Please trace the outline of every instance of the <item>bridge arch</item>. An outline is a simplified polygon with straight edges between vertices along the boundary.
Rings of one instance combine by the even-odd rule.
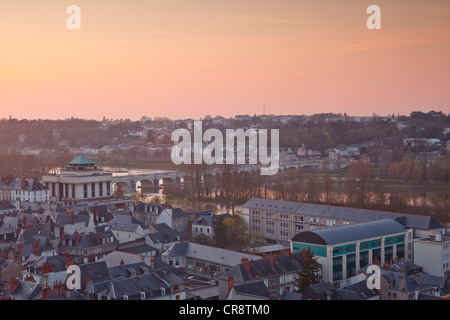
[[[154,187],[154,185],[153,180],[149,179],[141,179],[136,182],[140,183],[141,189],[149,189]]]
[[[123,194],[128,193],[131,191],[131,187],[129,183],[125,181],[116,181],[112,183],[113,189],[114,194]]]

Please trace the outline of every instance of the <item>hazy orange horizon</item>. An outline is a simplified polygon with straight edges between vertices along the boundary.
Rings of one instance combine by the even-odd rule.
[[[450,113],[450,0],[421,0],[399,1],[377,0],[313,1],[237,0],[217,1],[195,0],[153,1],[144,0],[96,1],[79,0],[67,1],[44,0],[37,2],[16,0],[2,5],[0,12],[0,38],[2,42],[0,77],[0,118],[59,119],[73,117],[99,120],[104,117],[113,119],[164,116],[174,119],[192,118],[199,119],[206,115],[230,117],[239,114],[263,114],[263,107],[268,114],[309,114],[331,112],[363,116],[375,113],[382,115],[434,110]],[[367,30],[367,7],[373,3],[381,8],[381,30]],[[74,3],[81,8],[81,30],[68,30],[66,8]]]

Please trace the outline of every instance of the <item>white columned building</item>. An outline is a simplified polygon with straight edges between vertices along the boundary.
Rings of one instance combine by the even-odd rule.
[[[58,174],[51,174],[43,176],[42,181],[48,188],[50,193],[50,201],[57,202],[67,205],[73,205],[81,203],[110,199],[113,193],[112,182],[112,174],[103,172],[103,170],[98,168],[91,160],[82,155],[75,159],[63,170]]]

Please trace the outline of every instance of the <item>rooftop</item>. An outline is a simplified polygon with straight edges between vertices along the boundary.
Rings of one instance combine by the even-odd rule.
[[[343,225],[335,227],[310,231],[300,232],[292,238],[292,241],[299,242],[322,245],[331,245],[350,242],[365,239],[398,233],[405,232],[404,226],[394,220],[387,219],[381,220],[363,223],[358,223],[346,225]]]
[[[252,198],[241,207],[245,208],[260,209],[258,210],[292,213],[298,215],[304,215],[322,217],[332,219],[337,219],[356,222],[366,222],[387,219],[397,220],[407,228],[412,228],[426,230],[440,229],[445,228],[433,218],[428,216],[390,212],[355,208],[341,207],[327,205],[311,204],[307,203],[276,200],[256,198]]]

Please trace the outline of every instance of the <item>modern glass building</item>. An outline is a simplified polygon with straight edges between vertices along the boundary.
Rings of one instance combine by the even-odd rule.
[[[394,220],[388,219],[370,222],[345,225],[323,229],[301,232],[294,236],[291,241],[291,251],[295,253],[310,248],[318,258],[318,262],[323,265],[323,280],[335,283],[345,282],[345,280],[357,274],[360,269],[370,264],[381,264],[390,263],[396,260],[404,260],[407,256],[405,242],[407,231],[404,226]]]

